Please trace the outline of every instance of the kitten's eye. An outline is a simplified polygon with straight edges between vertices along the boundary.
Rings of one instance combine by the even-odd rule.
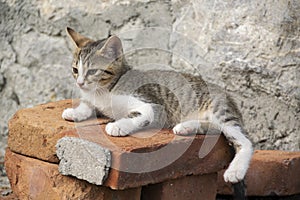
[[[92,69],[87,71],[87,75],[93,75],[99,70],[95,69]]]
[[[78,74],[78,69],[74,67],[72,69],[74,74]]]

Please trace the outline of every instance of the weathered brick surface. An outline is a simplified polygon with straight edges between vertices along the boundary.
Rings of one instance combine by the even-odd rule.
[[[111,150],[112,154],[112,166],[107,179],[104,184],[114,189],[122,189],[136,187],[149,184],[158,183],[167,180],[183,177],[189,174],[205,174],[217,172],[227,166],[232,158],[232,154],[231,150],[223,136],[215,135],[211,135],[207,136],[201,135],[186,137],[176,136],[169,130],[162,130],[153,135],[149,131],[132,135],[128,137],[111,137],[105,134],[105,123],[109,120],[105,119],[91,120],[79,123],[67,122],[61,118],[61,114],[64,109],[71,106],[71,101],[67,100],[54,103],[46,104],[18,111],[9,124],[10,130],[8,141],[8,145],[11,150],[18,153],[43,160],[57,163],[58,160],[55,154],[55,147],[57,140],[64,136],[69,136],[80,137],[96,143]],[[207,154],[204,158],[199,158],[199,153],[200,147],[203,154],[206,150]]]
[[[300,194],[300,152],[287,152],[283,151],[261,150],[254,151],[255,152],[245,179],[245,182],[247,186],[247,196],[264,196],[275,195],[284,196],[296,194]],[[218,179],[218,194],[232,194],[232,190],[230,184],[226,184],[223,180],[222,176],[225,171],[220,171]]]
[[[136,200],[140,199],[141,188],[137,188],[124,190],[112,190],[103,186],[97,186],[75,178],[61,175],[58,171],[58,165],[38,160],[14,153],[7,149],[5,157],[5,165],[8,177],[15,195],[20,199],[43,200],[41,199],[54,200],[80,199],[91,200],[125,200],[129,199]]]
[[[115,189],[121,189],[162,182],[166,180],[178,178],[191,174],[204,174],[216,172],[225,167],[229,162],[231,157],[231,153],[224,138],[222,137],[216,140],[215,136],[207,136],[205,145],[208,151],[211,150],[204,158],[198,158],[199,151],[204,139],[204,136],[198,136],[194,138],[182,137],[180,139],[172,140],[174,136],[170,131],[162,131],[156,134],[155,138],[146,139],[131,137],[121,138],[109,137],[104,134],[96,138],[89,135],[94,134],[96,127],[84,127],[79,129],[82,137],[88,139],[112,150],[112,167],[110,170],[108,178],[104,183],[105,185]],[[170,159],[174,153],[179,153],[179,157],[175,159]],[[167,145],[169,146],[163,152],[155,153],[165,147]],[[215,144],[215,146],[212,150],[209,148]],[[154,167],[160,167],[156,171]],[[186,150],[179,152],[186,147]],[[130,173],[131,170],[137,173]],[[111,142],[115,145],[117,146],[112,146]],[[108,142],[105,138],[109,138]],[[148,153],[146,152],[151,152],[154,154]],[[146,171],[140,171],[141,169]]]
[[[76,127],[92,125],[104,123],[108,120],[106,119],[91,120],[78,123],[69,122],[62,119],[61,115],[64,109],[64,108],[78,105],[78,101],[64,100],[57,103],[42,104],[33,108],[26,109],[22,109],[17,112],[9,122],[9,130],[8,145],[12,151],[16,152],[43,160],[51,162],[59,162],[55,154],[55,145],[58,139],[66,135],[65,131],[74,129],[76,125]]]
[[[157,184],[147,186],[143,187],[142,192],[142,200],[200,200],[215,200],[216,196],[217,186],[217,172],[212,174],[190,176],[186,176],[186,177]]]

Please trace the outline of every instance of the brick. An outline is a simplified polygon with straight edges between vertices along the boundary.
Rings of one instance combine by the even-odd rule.
[[[203,200],[201,199],[210,200],[216,200],[217,184],[217,173],[213,173],[211,174],[201,175],[187,176],[179,179],[168,181],[162,183],[146,186],[142,188],[142,200],[151,200],[155,199],[160,200]]]
[[[111,151],[112,161],[112,165],[104,185],[116,189],[122,189],[138,187],[142,185],[153,184],[172,179],[176,179],[191,174],[207,174],[216,172],[226,167],[232,159],[232,150],[223,136],[217,135],[201,135],[185,137],[180,136],[176,136],[169,130],[163,130],[157,131],[153,135],[153,130],[149,130],[126,137],[110,137],[105,132],[105,124],[110,120],[106,119],[89,120],[79,123],[69,122],[62,119],[61,114],[64,109],[72,105],[71,100],[66,100],[54,103],[46,104],[27,109],[19,110],[9,123],[9,130],[8,147],[14,152],[54,163],[58,163],[58,159],[55,152],[55,145],[59,139],[66,136],[79,137],[94,142]],[[199,152],[200,148],[202,153],[207,152],[206,156],[199,158]]]
[[[109,200],[113,199],[120,200],[128,200],[126,199],[140,200],[141,188],[136,188],[125,190],[115,190],[102,186],[97,186],[76,178],[62,175],[58,172],[58,165],[38,160],[38,159],[31,158],[18,154],[14,153],[7,149],[5,157],[5,165],[8,177],[10,181],[13,192],[20,199],[29,199],[38,200],[42,199],[53,200],[75,199],[96,200]]]
[[[76,123],[66,121],[62,119],[61,115],[64,109],[65,108],[74,106],[75,108],[79,101],[64,100],[57,103],[53,102],[52,103],[42,104],[33,108],[22,109],[16,112],[16,113],[9,122],[9,130],[8,145],[12,151],[20,153],[24,155],[41,159],[46,161],[58,163],[58,159],[55,153],[55,145],[58,139],[66,136],[65,131],[73,129],[77,127],[106,123],[109,119],[100,119],[90,120],[82,122]]]
[[[270,196],[272,195],[285,196],[297,194],[300,194],[300,152],[291,152],[271,150],[258,150],[254,152],[253,157],[251,161],[250,166],[245,178],[245,182],[247,186],[247,196]],[[232,191],[230,184],[225,183],[222,178],[224,171],[220,171],[218,179],[218,194],[231,195]]]
[[[99,133],[98,139],[88,136],[96,132],[95,127],[84,127],[79,130],[83,138],[88,139],[99,144],[103,147],[110,149],[112,157],[112,165],[107,179],[103,184],[114,189],[122,189],[157,183],[172,179],[183,177],[190,174],[206,174],[216,172],[226,167],[232,157],[230,149],[227,145],[226,140],[222,137],[217,139],[216,136],[207,136],[205,145],[208,151],[211,151],[203,158],[198,158],[199,150],[202,145],[204,140],[204,136],[196,136],[195,138],[183,137],[176,140],[171,139],[175,136],[167,130],[157,133],[155,138],[150,139],[146,139],[131,137],[120,138],[110,137],[104,134],[102,135]],[[167,145],[169,146],[163,152],[151,154],[147,152],[156,152],[165,147]],[[178,150],[180,157],[168,160]],[[180,152],[183,148],[188,148],[181,152]],[[112,148],[111,142],[115,145]],[[104,139],[109,137],[109,141]],[[216,142],[215,146],[212,145]],[[157,169],[154,167],[160,167]]]

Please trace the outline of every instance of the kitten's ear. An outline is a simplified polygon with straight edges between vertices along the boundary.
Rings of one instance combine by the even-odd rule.
[[[110,59],[115,60],[123,55],[123,50],[121,40],[116,36],[112,36],[108,38],[103,47],[99,50],[96,52],[99,54]]]
[[[67,26],[66,31],[67,33],[73,42],[76,46],[77,48],[81,48],[85,46],[87,43],[92,42],[94,41],[90,39],[84,36],[83,36],[72,29],[68,27]]]

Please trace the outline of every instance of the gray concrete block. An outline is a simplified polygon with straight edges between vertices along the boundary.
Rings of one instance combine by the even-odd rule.
[[[79,138],[71,137],[65,137],[57,141],[56,147],[56,152],[59,159],[60,159],[59,168],[60,173],[64,175],[71,175],[97,185],[102,185],[102,184],[108,175],[111,164],[111,154],[109,150],[102,147],[95,143],[85,140]]]

